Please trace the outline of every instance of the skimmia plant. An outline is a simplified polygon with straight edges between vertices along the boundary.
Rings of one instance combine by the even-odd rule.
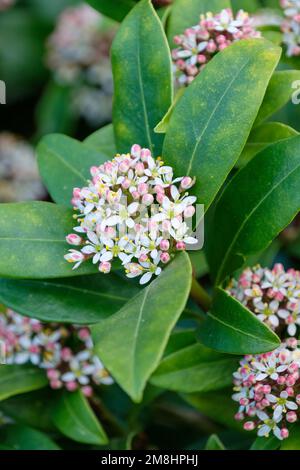
[[[229,0],[180,0],[164,2],[118,0],[118,9],[106,0],[90,0],[90,5],[120,24],[110,52],[114,84],[113,121],[81,142],[62,134],[45,135],[36,147],[40,174],[53,202],[38,201],[0,204],[0,301],[2,305],[0,339],[6,343],[7,364],[0,367],[0,411],[15,423],[4,426],[5,445],[10,446],[15,436],[31,433],[48,448],[73,447],[118,449],[160,446],[159,438],[153,437],[157,414],[183,416],[186,407],[198,423],[191,443],[179,436],[181,448],[206,445],[199,439],[207,424],[217,432],[232,428],[231,448],[299,448],[299,387],[300,273],[272,263],[279,236],[300,211],[300,137],[295,129],[271,118],[290,100],[293,81],[300,79],[298,70],[277,70],[283,49],[254,30],[246,13],[232,14]],[[198,69],[180,81],[186,84],[174,98],[177,76],[172,61],[187,60]],[[197,204],[205,206],[205,247],[197,252],[197,216]],[[178,58],[180,43],[189,37],[189,54]],[[206,448],[224,448],[218,438],[211,436]],[[38,414],[41,401],[45,409],[45,422],[39,423]],[[271,269],[256,266],[259,261]],[[20,412],[26,403],[26,416]],[[232,376],[235,390],[232,401]],[[12,436],[7,428],[17,431]]]

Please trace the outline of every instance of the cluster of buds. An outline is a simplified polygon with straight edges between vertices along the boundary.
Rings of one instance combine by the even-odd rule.
[[[280,4],[284,11],[285,18],[281,25],[282,33],[283,31],[283,42],[286,47],[286,53],[288,57],[300,55],[300,0],[280,0]]]
[[[7,132],[0,132],[0,202],[10,202],[35,199],[45,197],[46,192],[41,182],[37,166],[33,147],[27,142],[15,135]]]
[[[72,105],[74,110],[93,125],[100,124],[111,118],[111,105],[113,90],[112,74],[109,57],[109,53],[114,34],[114,28],[107,26],[103,17],[86,3],[78,6],[68,8],[60,15],[56,28],[48,40],[47,44],[48,48],[47,61],[49,68],[53,71],[55,79],[58,83],[72,87]]]
[[[235,417],[238,421],[244,421],[244,429],[250,431],[257,429],[257,435],[267,437],[272,433],[280,440],[286,439],[289,435],[288,425],[299,420],[300,392],[300,351],[297,339],[290,338],[273,352],[251,356],[245,356],[241,362],[238,371],[234,373],[234,392],[233,399],[239,403],[239,409]]]
[[[22,316],[9,309],[4,309],[0,314],[0,341],[4,343],[5,364],[32,364],[44,370],[47,375],[50,387],[54,389],[64,388],[71,392],[80,389],[87,396],[91,396],[93,392],[93,385],[113,383],[98,357],[93,354],[93,342],[88,328],[71,325],[63,325],[52,323],[43,323],[38,320]]]
[[[74,216],[78,224],[74,229],[75,233],[69,234],[66,238],[67,242],[80,248],[70,250],[65,259],[74,264],[74,269],[87,259],[92,259],[93,263],[99,265],[99,272],[110,273],[113,258],[120,260],[125,269],[126,275],[131,278],[141,276],[139,284],[145,284],[155,275],[159,275],[162,271],[161,267],[168,262],[176,251],[186,249],[186,245],[197,243],[197,239],[191,236],[191,226],[195,208],[196,197],[189,195],[187,191],[195,182],[189,177],[174,178],[172,167],[164,165],[160,158],[154,159],[149,149],[142,148],[135,143],[128,154],[117,154],[113,160],[91,169],[92,178],[87,187],[74,189],[72,203],[78,213]]]
[[[201,15],[199,24],[189,28],[182,34],[174,37],[174,43],[178,46],[172,52],[176,80],[179,85],[189,85],[193,80],[211,59],[220,51],[224,49],[234,42],[242,39],[253,38],[260,38],[262,34],[254,29],[251,19],[247,13],[241,10],[235,16],[231,9],[225,9],[216,15],[209,13],[205,15]]]
[[[244,429],[250,431],[257,429],[258,436],[264,436],[268,437],[271,432],[280,440],[287,438],[289,434],[288,428],[290,424],[299,420],[300,390],[300,344],[296,337],[300,323],[300,272],[293,269],[285,270],[281,264],[275,264],[273,269],[263,268],[258,265],[252,268],[246,268],[237,280],[232,280],[227,289],[229,293],[243,304],[282,338],[282,343],[280,347],[272,352],[252,356],[248,355],[244,357],[238,370],[234,375],[234,392],[233,399],[239,402],[240,407],[235,417],[237,420],[244,421]]]
[[[300,272],[293,269],[285,270],[281,264],[276,264],[272,270],[258,266],[245,269],[238,280],[232,280],[228,288],[228,292],[246,306],[250,310],[257,315],[259,319],[270,327],[283,338],[290,337],[294,337],[299,329],[300,321]]]

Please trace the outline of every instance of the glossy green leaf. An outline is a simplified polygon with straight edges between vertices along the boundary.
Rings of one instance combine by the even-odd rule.
[[[276,450],[280,447],[281,443],[280,440],[273,435],[267,438],[265,437],[257,437],[253,443],[250,449],[251,450]]]
[[[74,187],[81,187],[87,185],[87,180],[91,178],[90,169],[94,165],[98,166],[107,160],[107,156],[95,149],[91,148],[76,140],[64,135],[57,134],[48,135],[42,139],[37,148],[39,169],[44,183],[54,201],[60,204],[70,205]]]
[[[199,344],[194,344],[173,353],[164,358],[150,380],[153,385],[164,388],[185,393],[202,392],[221,389],[232,384],[232,374],[237,368],[237,358],[217,353]]]
[[[254,156],[260,152],[265,148],[273,143],[298,135],[298,132],[290,126],[277,122],[266,122],[254,128],[251,133],[248,140],[246,145],[238,161],[236,166],[240,168],[246,165]]]
[[[48,383],[48,381],[45,372],[37,367],[21,365],[0,365],[0,400],[4,400],[12,396],[20,394],[25,393],[45,387]]]
[[[72,279],[66,278],[61,279],[36,281],[28,280],[22,280],[0,279],[0,302],[20,313],[47,322],[62,322],[88,325],[100,321],[116,312],[131,298],[138,292],[138,288],[124,276],[112,273],[108,275],[98,274],[100,275],[80,276]]]
[[[153,151],[156,156],[160,154],[162,143],[162,136],[154,132],[154,128],[167,112],[172,102],[172,82],[170,53],[161,22],[151,4],[150,0],[141,0],[131,12],[124,21],[114,41],[112,48],[112,62],[115,88],[114,105],[114,128],[118,152],[128,152],[133,144],[136,143]]]
[[[211,310],[207,315],[207,320],[200,325],[198,332],[198,338],[204,345],[218,351],[234,354],[254,354],[272,351],[280,345],[280,341],[278,337],[249,310],[238,301],[221,288],[217,288],[215,294]]]
[[[70,392],[64,391],[54,405],[52,417],[53,421],[56,426],[64,435],[77,442],[88,444],[103,445],[107,443],[108,441],[106,434],[100,423],[92,410],[87,400],[84,396],[81,391]]]
[[[72,231],[74,225],[73,212],[65,207],[45,202],[28,202],[24,203],[0,204],[0,217],[1,221],[0,232],[0,276],[6,277],[30,279],[39,278],[67,277],[75,275],[97,273],[97,268],[91,263],[85,263],[76,270],[72,270],[72,266],[64,260],[64,256],[70,247],[65,240],[65,236]]]
[[[199,197],[198,202],[204,204],[207,210],[239,156],[246,142],[264,95],[268,82],[279,59],[280,49],[261,39],[254,39],[237,42],[217,55],[196,78],[187,89],[173,111],[165,138],[163,152],[163,159],[175,168],[176,174],[196,177],[196,184],[193,190]]]
[[[230,0],[174,0],[168,23],[168,36],[170,44],[173,46],[173,39],[175,35],[183,33],[186,28],[194,26],[199,22],[200,14],[204,14],[208,12],[218,13],[225,8],[230,8]]]
[[[87,2],[94,8],[106,16],[115,20],[121,22],[124,18],[135,5],[137,0],[112,0],[114,1],[108,0],[87,0]]]
[[[84,144],[92,147],[108,157],[108,159],[112,159],[112,158],[117,152],[115,144],[113,128],[113,124],[108,124],[93,133],[84,140]]]
[[[218,284],[227,276],[243,264],[245,256],[259,252],[266,248],[277,235],[281,231],[291,222],[300,209],[300,193],[298,189],[300,184],[300,138],[299,136],[273,144],[254,157],[229,183],[218,202],[208,230],[206,248],[207,259],[213,276]]]
[[[216,450],[225,450],[225,446],[224,445],[216,434],[212,434],[207,441],[205,448],[205,450],[215,451]]]
[[[181,395],[183,399],[200,411],[203,415],[208,417],[215,422],[234,429],[243,430],[241,423],[235,420],[234,416],[238,409],[237,403],[233,401],[231,397],[233,392],[232,393],[232,387],[223,391],[212,391],[205,393],[201,393],[185,394]]]
[[[19,424],[14,424],[5,427],[3,431],[4,433],[4,443],[8,446],[14,450],[60,450],[60,447],[51,439],[44,433],[30,427]]]
[[[300,79],[300,70],[286,70],[275,72],[271,79],[264,99],[256,120],[254,125],[258,125],[284,106],[287,102],[291,100],[293,91],[292,83]]]
[[[92,327],[92,331],[96,352],[119,385],[129,394],[134,401],[140,402],[147,380],[158,365],[168,341],[171,332],[185,306],[191,285],[191,265],[187,255],[183,253],[176,257],[174,261],[164,269],[163,273],[146,287],[117,313],[109,318]]]

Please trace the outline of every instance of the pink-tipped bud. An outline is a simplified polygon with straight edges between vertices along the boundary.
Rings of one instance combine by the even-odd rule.
[[[279,385],[283,385],[284,384],[286,380],[284,376],[279,376],[277,380],[277,382]]]
[[[251,431],[255,429],[255,423],[252,421],[248,421],[244,423],[243,428],[247,431]]]
[[[185,218],[189,218],[193,217],[193,216],[195,213],[195,207],[193,206],[187,206],[184,211],[184,216]]]
[[[89,338],[90,337],[90,333],[88,328],[81,328],[78,332],[78,336],[81,340],[85,340]]]
[[[163,263],[165,264],[169,262],[170,261],[170,257],[169,253],[165,252],[163,252],[162,254],[161,252],[160,259],[162,262]]]
[[[139,258],[139,260],[141,263],[146,262],[147,262],[148,258],[148,255],[144,253],[145,254],[141,254]]]
[[[84,395],[84,396],[89,397],[91,397],[93,394],[93,390],[91,386],[83,386],[85,387],[81,387],[83,388],[81,389]]]
[[[142,198],[142,204],[147,205],[145,206],[149,206],[154,203],[154,198],[152,194],[144,194]]]
[[[131,181],[127,178],[125,178],[121,184],[122,188],[124,189],[128,189],[130,187],[131,183]]]
[[[294,388],[292,387],[288,387],[287,386],[286,391],[290,397],[294,396]]]
[[[105,261],[101,263],[100,263],[99,267],[99,271],[105,274],[109,273],[111,269],[111,263],[106,261]]]
[[[147,162],[149,156],[150,157],[151,157],[151,153],[149,149],[143,148],[141,151],[141,158],[142,162]]]
[[[171,228],[171,222],[168,220],[164,220],[162,223],[162,228],[164,232],[169,232],[169,231]]]
[[[156,199],[159,204],[162,204],[165,196],[163,193],[157,193],[156,198]]]
[[[79,188],[74,188],[73,191],[73,196],[75,199],[79,199],[81,196],[81,189]]]
[[[122,173],[126,173],[128,170],[130,166],[130,162],[131,163],[129,159],[124,159],[119,165],[119,171]]]
[[[137,144],[134,144],[131,148],[131,155],[135,157],[139,157],[141,152],[141,146]]]
[[[170,244],[168,240],[164,239],[162,241],[161,239],[160,245],[160,249],[163,251],[168,251],[170,246]]]
[[[180,241],[176,243],[176,249],[179,251],[184,251],[186,248],[186,246],[184,242],[182,241]]]
[[[181,188],[185,190],[188,189],[189,189],[193,186],[194,182],[192,178],[188,177],[184,177],[181,181]]]
[[[132,194],[133,199],[138,200],[140,197],[140,195],[138,191],[132,191],[131,196]]]
[[[58,389],[62,388],[62,382],[59,380],[50,380],[50,382],[49,383],[51,388],[54,389]]]
[[[283,440],[284,439],[285,439],[289,437],[289,432],[287,428],[282,428],[280,434]]]
[[[164,194],[165,192],[164,188],[162,187],[164,186],[159,185],[155,185],[154,188],[154,192],[156,193],[160,193]]]
[[[98,167],[94,166],[93,165],[90,169],[90,173],[92,177],[94,177],[98,175],[99,169]]]
[[[297,404],[300,405],[300,394],[297,394],[296,399]]]
[[[197,56],[198,62],[198,63],[202,64],[206,63],[207,59],[205,55],[204,54],[200,54]]]
[[[66,240],[68,244],[78,246],[82,244],[83,242],[83,238],[76,234],[70,234],[66,236]]]
[[[294,386],[296,382],[295,378],[291,375],[290,375],[286,378],[286,382],[287,386],[292,387]]]
[[[143,163],[142,162],[138,162],[135,167],[135,171],[138,176],[142,176],[144,173],[145,168]]]
[[[47,369],[47,376],[49,380],[56,380],[58,379],[60,374],[59,373],[57,370],[53,369],[49,369],[48,371]]]
[[[74,381],[69,381],[71,382],[66,382],[66,385],[65,385],[68,391],[74,391],[78,388],[78,384]]]
[[[61,354],[61,359],[66,362],[68,362],[72,357],[72,352],[70,348],[68,347],[64,347],[63,349],[62,347]]]
[[[297,414],[293,411],[288,411],[286,415],[286,419],[289,423],[293,423],[297,421]]]
[[[138,192],[140,195],[144,195],[148,193],[149,189],[148,185],[145,183],[141,183],[139,184],[138,185]]]
[[[236,419],[234,420],[241,421],[244,419],[244,414],[240,412],[236,413],[234,417]]]

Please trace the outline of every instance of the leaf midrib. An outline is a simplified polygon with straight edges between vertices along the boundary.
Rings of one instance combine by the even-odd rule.
[[[231,87],[234,82],[248,64],[250,62],[250,58],[248,58],[246,62],[242,65],[238,71],[233,77],[231,81],[229,83],[224,92],[213,109],[209,118],[201,133],[196,140],[196,143],[192,154],[186,174],[190,175],[195,157],[197,151],[201,141],[204,134],[208,128],[210,123],[218,109],[221,103],[227,94]]]
[[[276,189],[288,178],[296,171],[298,170],[300,165],[298,164],[293,170],[288,173],[270,189],[260,201],[254,207],[245,218],[240,227],[237,231],[223,257],[218,274],[216,281],[217,285],[219,281],[225,264],[226,264],[228,257],[230,253],[246,224],[255,212]]]

